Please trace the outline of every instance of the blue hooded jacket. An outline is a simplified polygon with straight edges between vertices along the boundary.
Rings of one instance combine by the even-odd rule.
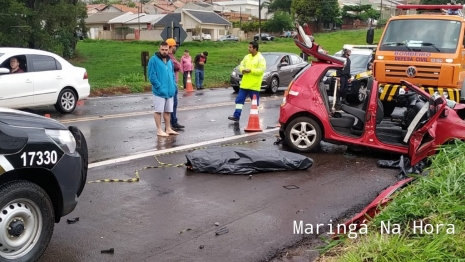
[[[152,85],[152,91],[154,95],[159,97],[166,98],[170,98],[174,96],[177,88],[173,66],[173,64],[168,55],[166,58],[166,64],[158,51],[150,58],[148,65],[148,76],[150,81]]]

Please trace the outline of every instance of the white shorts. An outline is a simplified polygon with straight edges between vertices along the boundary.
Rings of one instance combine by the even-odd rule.
[[[173,112],[174,99],[173,97],[169,98],[164,98],[153,95],[154,107],[154,112],[158,113],[169,112],[169,113]]]

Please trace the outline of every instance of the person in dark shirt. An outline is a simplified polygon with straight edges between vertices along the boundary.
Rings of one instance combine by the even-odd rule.
[[[11,69],[10,73],[21,73],[25,72],[18,66],[20,65],[19,61],[16,57],[12,57],[10,60],[10,65]]]
[[[196,87],[199,91],[199,89],[203,89],[204,71],[204,66],[207,62],[208,51],[205,51],[195,56],[194,61],[195,77],[195,81]]]
[[[348,104],[346,101],[346,94],[348,87],[348,86],[352,79],[350,72],[351,70],[351,62],[350,57],[352,48],[349,46],[345,46],[343,50],[343,52],[342,57],[346,58],[346,61],[344,62],[344,66],[342,70],[339,70],[338,75],[340,79],[340,97],[337,98],[337,102],[342,99],[341,104]]]

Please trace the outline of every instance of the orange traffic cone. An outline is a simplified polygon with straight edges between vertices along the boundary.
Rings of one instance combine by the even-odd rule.
[[[257,98],[255,94],[253,97],[253,98],[249,116],[248,126],[244,129],[244,131],[249,132],[261,132],[262,130],[260,126],[259,119],[258,109],[257,102]]]
[[[194,91],[191,80],[190,72],[188,72],[188,75],[186,83],[185,91],[189,92],[193,92]]]

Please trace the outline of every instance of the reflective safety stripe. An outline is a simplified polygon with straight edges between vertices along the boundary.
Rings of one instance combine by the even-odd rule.
[[[257,100],[252,100],[252,105],[257,105]]]
[[[424,90],[429,94],[432,95],[436,92],[438,92],[440,96],[441,95],[448,95],[448,99],[458,102],[460,102],[460,93],[461,91],[459,89],[442,87],[419,87]],[[380,96],[380,100],[383,101],[390,101],[394,100],[396,95],[398,95],[399,90],[402,88],[406,88],[405,86],[388,84],[379,84],[379,87],[383,88],[383,92],[379,94]]]
[[[242,104],[236,104],[236,109],[241,109],[241,111],[244,105]]]
[[[6,156],[0,155],[0,174],[2,174],[6,172],[10,171],[14,169],[10,162],[4,157]]]
[[[250,112],[250,114],[258,114],[258,109],[251,109]]]

